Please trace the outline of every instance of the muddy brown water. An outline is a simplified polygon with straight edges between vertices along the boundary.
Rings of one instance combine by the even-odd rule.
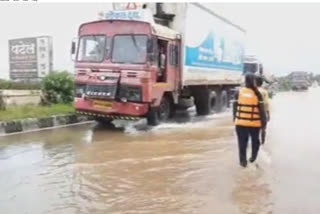
[[[0,211],[5,214],[38,213],[64,213],[68,214],[79,213],[108,213],[113,214],[132,213],[199,213],[236,214],[240,213],[261,214],[271,213],[316,214],[320,213],[320,187],[319,146],[320,142],[319,129],[320,90],[312,89],[307,92],[277,94],[272,101],[272,121],[269,125],[267,142],[260,154],[257,164],[252,164],[244,170],[238,164],[237,147],[230,112],[201,118],[189,114],[180,116],[184,121],[167,123],[151,129],[142,125],[137,126],[130,124],[120,128],[111,128],[92,125],[87,125],[9,136],[0,138]]]

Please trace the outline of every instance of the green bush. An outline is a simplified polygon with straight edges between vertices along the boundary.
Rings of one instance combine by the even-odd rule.
[[[74,93],[74,80],[72,74],[71,74],[66,71],[61,71],[63,72],[55,72],[50,74],[43,79],[42,84],[42,90],[44,97],[46,101],[45,103],[51,103],[55,104],[60,103],[70,103],[73,101]]]
[[[1,80],[0,78],[0,90],[3,89],[3,90],[6,89],[15,90],[13,89],[20,90],[39,90],[41,88],[41,84],[38,82],[16,82],[8,80]]]

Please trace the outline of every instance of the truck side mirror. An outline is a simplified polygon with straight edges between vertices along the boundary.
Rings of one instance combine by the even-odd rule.
[[[71,48],[71,52],[70,50],[71,55],[71,59],[74,61],[75,61],[77,48],[77,40],[75,37],[72,41]]]
[[[76,43],[73,41],[72,40],[71,53],[72,55],[75,54],[76,50]]]

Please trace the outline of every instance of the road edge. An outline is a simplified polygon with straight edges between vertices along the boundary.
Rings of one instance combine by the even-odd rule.
[[[56,115],[48,117],[36,118],[29,118],[17,120],[7,121],[0,121],[0,136],[4,136],[6,135],[27,132],[42,130],[50,128],[61,127],[71,125],[86,123],[91,121],[90,117],[74,114],[66,114],[62,115]]]

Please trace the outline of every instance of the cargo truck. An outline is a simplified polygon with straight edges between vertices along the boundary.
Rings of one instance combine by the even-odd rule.
[[[262,74],[263,72],[263,67],[261,62],[258,58],[257,56],[253,55],[245,55],[244,58],[244,72],[248,72],[258,74]]]
[[[93,116],[99,121],[109,122],[115,119],[136,120],[146,117],[149,125],[156,125],[173,116],[177,109],[187,109],[195,104],[197,115],[204,115],[224,111],[228,105],[232,89],[240,85],[243,78],[243,66],[245,30],[198,3],[147,3],[138,8],[117,10],[99,13],[99,20],[82,24],[79,29],[77,42],[72,42],[72,52],[75,56],[75,78],[76,90],[74,103],[78,113]]]
[[[267,85],[262,86],[267,90],[270,98],[273,98],[274,94],[275,96],[275,91],[273,86],[272,85],[274,82],[274,77],[269,73],[264,71],[263,65],[260,59],[255,55],[245,55],[244,58],[244,73],[248,72],[253,73],[257,75],[261,75],[263,78],[265,83],[269,84]]]
[[[292,72],[292,73],[288,75],[288,77],[290,81],[291,85],[291,89],[294,91],[303,91],[308,90],[309,87],[311,82],[309,79],[308,73],[307,72],[299,71],[295,71],[297,72]]]

